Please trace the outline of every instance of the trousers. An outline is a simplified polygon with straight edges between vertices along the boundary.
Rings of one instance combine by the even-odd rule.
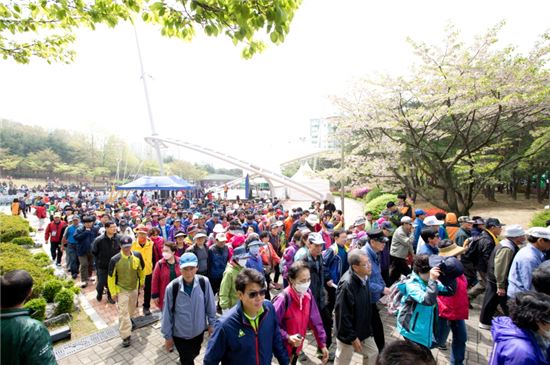
[[[363,365],[375,365],[378,354],[378,350],[375,342],[373,337],[371,336],[361,342],[362,347]],[[336,365],[347,365],[351,364],[352,357],[354,352],[353,346],[344,343],[337,339],[336,341],[337,343],[336,355],[334,363]]]
[[[132,328],[132,324],[131,319],[135,316],[138,293],[137,287],[135,290],[130,291],[126,291],[122,290],[118,295],[118,299],[117,303],[119,318],[119,332],[122,339],[130,337]]]

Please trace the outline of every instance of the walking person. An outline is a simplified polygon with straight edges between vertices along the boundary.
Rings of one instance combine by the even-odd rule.
[[[371,266],[367,254],[362,249],[354,249],[348,253],[348,261],[350,268],[340,280],[336,294],[335,317],[335,331],[337,342],[335,365],[350,365],[354,351],[360,353],[363,359],[363,365],[371,365],[375,364],[378,351],[372,332],[372,315],[371,296],[367,278],[371,273]]]
[[[75,214],[69,218],[70,224],[65,230],[62,241],[66,241],[66,253],[67,267],[73,279],[77,278],[79,271],[79,264],[77,252],[77,247],[78,241],[74,237],[77,230],[80,226],[80,218]]]
[[[107,291],[107,301],[111,304],[115,304],[107,285],[108,271],[111,258],[120,252],[120,246],[119,237],[117,233],[117,227],[113,221],[107,221],[105,224],[105,233],[96,238],[92,245],[92,253],[95,257],[97,278],[96,285],[96,289],[97,293],[96,298],[99,303],[102,299],[105,288]]]
[[[162,313],[161,332],[165,340],[165,346],[169,351],[174,345],[179,353],[181,365],[193,365],[195,358],[199,355],[204,336],[204,332],[208,331],[209,335],[213,334],[214,325],[216,321],[216,311],[215,298],[208,277],[197,275],[198,265],[198,259],[194,253],[185,253],[180,259],[179,264],[181,272],[181,276],[172,281],[166,288],[165,295],[165,300]]]
[[[517,225],[511,225],[506,227],[504,234],[505,239],[500,242],[493,251],[489,259],[487,271],[487,276],[486,289],[479,319],[479,328],[486,329],[490,329],[492,318],[499,304],[505,316],[508,315],[507,295],[508,277],[513,260],[519,250],[519,245],[523,244],[525,237],[525,232],[521,226]]]
[[[67,226],[66,222],[61,220],[61,213],[57,212],[54,214],[53,221],[49,223],[46,227],[45,232],[45,244],[50,243],[50,250],[52,261],[56,262],[56,267],[61,267],[62,255],[62,240],[64,232]]]
[[[139,252],[144,262],[144,288],[143,311],[143,315],[151,315],[150,307],[151,295],[152,270],[154,265],[153,242],[148,237],[149,230],[144,226],[138,226],[135,230],[137,237],[131,246],[132,251]]]
[[[221,283],[219,293],[219,303],[223,313],[226,312],[238,303],[238,296],[235,285],[235,281],[238,275],[246,266],[246,264],[250,256],[246,251],[245,245],[234,248],[232,257],[226,266]]]
[[[117,304],[119,319],[119,332],[122,339],[122,347],[129,347],[131,343],[132,319],[136,313],[138,294],[138,290],[143,287],[145,275],[145,263],[141,254],[132,250],[133,243],[131,237],[124,236],[120,238],[121,252],[111,258],[108,271],[108,285],[112,298]]]
[[[291,359],[291,364],[295,365],[301,352],[307,329],[311,328],[315,336],[317,343],[323,354],[322,361],[324,363],[328,362],[329,353],[326,344],[326,336],[321,318],[321,315],[309,288],[311,282],[309,270],[308,266],[303,262],[296,262],[290,267],[289,274],[290,285],[274,298],[273,305],[275,309],[280,326],[280,330],[283,342]]]
[[[288,353],[284,347],[275,310],[271,302],[264,299],[267,291],[264,275],[253,269],[247,268],[238,274],[235,283],[239,299],[237,304],[221,317],[208,343],[203,365],[218,365],[220,362],[225,365],[240,365],[244,364],[271,365],[273,356],[277,358],[280,365],[289,365]]]
[[[151,297],[158,308],[162,311],[164,303],[166,288],[168,284],[181,275],[179,264],[180,257],[176,255],[177,247],[175,243],[169,241],[164,243],[162,254],[162,259],[158,262],[153,271],[152,280],[152,292]]]
[[[97,235],[97,230],[93,227],[94,217],[90,216],[84,216],[82,220],[83,222],[83,226],[79,226],[75,232],[74,237],[77,242],[77,253],[80,264],[80,270],[81,288],[85,288],[90,280],[93,272],[93,257],[91,250],[92,243]]]
[[[401,277],[401,275],[408,276],[411,272],[408,263],[409,258],[412,258],[413,254],[414,228],[412,224],[412,219],[408,216],[401,217],[401,226],[397,228],[392,238],[390,250],[390,271],[389,284],[391,285]]]

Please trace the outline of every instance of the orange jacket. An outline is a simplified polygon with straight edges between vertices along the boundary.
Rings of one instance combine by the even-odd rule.
[[[276,265],[279,265],[280,261],[279,257],[275,251],[271,243],[267,243],[267,245],[261,248],[260,251],[260,255],[262,259],[263,264],[266,265],[273,267]]]

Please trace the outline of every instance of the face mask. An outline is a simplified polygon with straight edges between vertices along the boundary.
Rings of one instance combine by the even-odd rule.
[[[244,267],[246,267],[247,259],[240,259],[236,262],[238,262],[239,266]]]
[[[256,255],[258,254],[260,249],[259,246],[251,246],[249,249],[250,254],[255,256]]]
[[[172,258],[173,255],[170,253],[162,252],[162,255],[165,260],[170,260],[168,259]]]
[[[294,286],[295,290],[300,294],[305,294],[309,288],[311,283],[311,281],[309,281],[305,283],[295,284]]]

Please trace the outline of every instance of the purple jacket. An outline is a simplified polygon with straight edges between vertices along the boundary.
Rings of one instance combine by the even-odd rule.
[[[281,274],[284,279],[288,279],[288,271],[290,267],[294,261],[294,257],[299,248],[296,243],[293,242],[295,241],[291,241],[288,246],[285,250],[281,259],[280,266],[280,268]]]
[[[529,330],[522,329],[516,326],[509,317],[498,317],[492,320],[492,327],[491,331],[494,342],[493,349],[489,360],[488,365],[514,365],[518,364],[527,365],[549,365],[550,363],[545,359],[542,351],[533,333]]]

